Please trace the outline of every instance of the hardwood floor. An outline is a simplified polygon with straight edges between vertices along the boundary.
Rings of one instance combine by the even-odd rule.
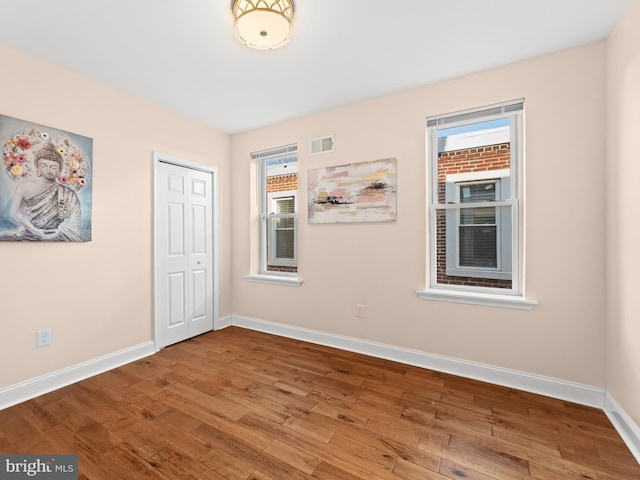
[[[602,411],[563,401],[330,348],[232,327],[168,347],[155,355],[4,410],[0,411],[0,453],[78,453],[81,479],[279,480],[298,479],[335,480],[436,479],[557,480],[561,479],[640,480],[640,467]]]

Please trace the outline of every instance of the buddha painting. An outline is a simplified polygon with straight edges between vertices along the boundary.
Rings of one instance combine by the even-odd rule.
[[[0,115],[0,140],[3,146],[2,157],[5,172],[0,180],[0,241],[57,241],[76,242],[89,241],[91,237],[91,221],[90,170],[91,139],[45,127],[38,126]]]

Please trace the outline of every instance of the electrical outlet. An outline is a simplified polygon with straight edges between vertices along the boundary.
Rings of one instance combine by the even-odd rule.
[[[356,304],[356,317],[364,317],[365,315],[365,306],[362,304]]]
[[[37,347],[42,347],[47,346],[51,344],[52,336],[51,329],[49,328],[41,329],[36,331],[36,343]]]

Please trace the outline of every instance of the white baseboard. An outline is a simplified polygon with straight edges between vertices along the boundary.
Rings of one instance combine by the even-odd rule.
[[[599,388],[532,374],[481,364],[373,342],[274,323],[248,317],[232,316],[232,325],[241,327],[342,349],[412,365],[504,386],[598,408],[603,408],[605,403],[605,391]]]
[[[640,464],[640,429],[621,407],[609,392],[607,391],[604,411],[636,459]]]
[[[0,410],[44,394],[134,361],[151,355],[155,353],[154,342],[150,341],[75,365],[38,377],[0,389]]]
[[[218,330],[223,329],[232,325],[232,317],[231,315],[220,318],[214,327],[214,330]]]

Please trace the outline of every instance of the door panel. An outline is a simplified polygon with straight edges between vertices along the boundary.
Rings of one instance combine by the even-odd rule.
[[[207,253],[206,242],[207,238],[206,233],[206,215],[207,211],[205,206],[195,205],[192,210],[193,226],[193,246],[192,251],[194,255],[198,254],[202,255]]]
[[[169,314],[168,323],[169,328],[176,328],[185,325],[185,304],[184,300],[185,294],[185,287],[184,276],[182,272],[168,274],[168,293],[167,297]]]
[[[184,249],[184,207],[182,204],[167,204],[168,212],[168,229],[167,234],[169,238],[168,251],[165,253],[170,256],[181,256],[185,254]]]
[[[194,289],[193,293],[194,303],[193,307],[194,315],[194,319],[205,317],[207,312],[206,307],[206,290],[207,286],[206,277],[206,270],[193,271],[193,281]]]

